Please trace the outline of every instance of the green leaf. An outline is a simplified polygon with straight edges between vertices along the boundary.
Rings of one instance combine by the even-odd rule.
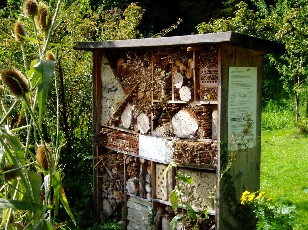
[[[33,61],[32,61],[29,72],[28,71],[28,76],[32,77],[32,83],[36,84],[37,82],[38,92],[38,99],[39,115],[38,122],[41,129],[42,126],[42,121],[43,113],[46,101],[47,101],[48,93],[52,83],[52,77],[54,73],[55,69],[55,66],[54,61],[38,59],[37,59]]]
[[[15,156],[11,151],[7,145],[1,137],[0,140],[0,141],[3,146],[4,146],[5,152],[5,153],[7,157],[18,169],[19,176],[21,177],[21,186],[23,186],[25,187],[25,191],[31,199],[32,204],[34,201],[33,193],[31,184],[29,179],[27,171],[25,170],[23,166],[19,161],[18,157]]]
[[[197,216],[196,213],[190,205],[186,204],[185,206],[186,206],[187,213],[190,220],[197,220]]]
[[[4,209],[7,208],[11,208],[17,210],[28,210],[35,211],[40,210],[44,207],[43,206],[39,204],[35,204],[33,203],[16,200],[12,200],[0,198],[0,208]]]
[[[171,191],[170,195],[170,199],[172,206],[172,207],[175,213],[177,211],[179,203],[179,200],[177,194],[175,190],[174,190],[172,191]]]
[[[19,161],[20,163],[24,165],[26,162],[26,160],[24,156],[24,150],[22,145],[18,137],[12,133],[8,130],[6,130],[4,134],[3,132],[3,139],[4,137],[9,144],[12,149],[12,151],[14,155]],[[11,160],[13,161],[13,159],[8,159]],[[11,162],[9,163],[13,163],[15,162]]]
[[[65,191],[63,186],[61,186],[60,193],[60,200],[65,209],[67,213],[70,217],[76,226],[76,222],[74,217],[70,209],[66,196]]]
[[[61,181],[61,179],[60,172],[56,172],[53,176],[52,180],[52,184],[54,192],[54,206],[55,216],[57,216],[58,212],[59,203],[61,187],[62,186]]]
[[[54,227],[49,221],[45,220],[40,220],[36,222],[33,227],[33,230],[52,230],[56,229]]]
[[[188,184],[191,184],[193,180],[193,177],[190,176],[185,174],[178,174],[176,177],[176,179],[184,182]]]
[[[28,175],[32,188],[34,200],[34,202],[39,204],[40,202],[40,197],[41,189],[42,179],[40,174],[32,171],[28,171]]]

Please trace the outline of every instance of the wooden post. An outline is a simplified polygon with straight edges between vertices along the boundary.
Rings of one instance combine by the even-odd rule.
[[[93,95],[92,93],[93,101],[93,106],[92,111],[93,121],[92,126],[94,135],[98,134],[101,130],[101,101],[102,95],[101,66],[101,50],[94,50],[93,53]],[[100,212],[102,209],[102,199],[101,182],[102,178],[98,176],[99,172],[98,167],[93,167],[93,182],[94,190],[93,197],[94,205],[95,219],[98,223],[100,220]],[[97,166],[99,159],[98,157],[101,151],[102,147],[98,146],[93,142],[93,166]]]

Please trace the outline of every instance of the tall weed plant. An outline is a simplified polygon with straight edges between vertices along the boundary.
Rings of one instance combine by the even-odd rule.
[[[264,107],[262,113],[262,129],[265,130],[273,130],[286,128],[290,128],[295,126],[294,109],[292,106],[289,106],[288,103],[284,104],[278,104],[277,102],[273,101],[269,101]]]
[[[25,0],[22,7],[23,11],[13,27],[15,41],[20,45],[23,63],[15,67],[10,65],[5,69],[1,70],[0,103],[0,170],[1,174],[0,195],[0,205],[2,217],[1,227],[5,229],[55,229],[60,202],[75,224],[74,217],[70,209],[64,188],[62,184],[62,169],[59,165],[61,147],[66,145],[59,132],[59,115],[57,109],[56,118],[56,125],[49,130],[46,129],[45,105],[49,98],[49,90],[54,82],[55,65],[56,61],[53,53],[48,50],[50,40],[60,8],[61,0],[57,1],[55,9],[51,9],[47,4],[33,0]],[[31,25],[32,31],[26,31],[24,24]]]

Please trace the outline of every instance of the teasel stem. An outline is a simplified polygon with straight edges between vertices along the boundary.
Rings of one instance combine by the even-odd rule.
[[[59,119],[60,115],[59,117],[59,93],[57,85],[57,79],[55,75],[54,80],[55,78],[55,83],[56,99],[56,120],[57,118],[56,123],[56,134],[55,145],[56,149],[58,148],[59,144],[59,128],[60,124]],[[56,154],[56,160],[58,157]],[[55,152],[57,153],[57,151]]]
[[[51,37],[52,32],[54,27],[55,22],[59,12],[61,1],[62,3],[62,0],[58,0],[55,12],[50,26],[48,30],[48,33],[46,37],[45,43],[42,50],[42,54],[45,55],[49,41]]]
[[[4,123],[15,107],[17,103],[18,100],[15,100],[13,104],[9,110],[7,111],[5,115],[0,122],[0,126]]]
[[[30,142],[30,137],[32,126],[34,126],[33,123],[33,117],[31,116],[29,124],[29,127],[27,133],[27,138],[25,150],[24,155],[26,159],[28,153]],[[35,108],[35,107],[37,100],[38,88],[34,97],[34,101],[32,109],[32,112]],[[37,143],[37,139],[35,127],[33,128],[34,132],[33,130],[34,139],[35,143]]]
[[[30,143],[30,137],[32,126],[33,120],[31,117],[29,124],[29,126],[27,132],[27,137],[26,144],[25,148],[24,157],[27,158],[27,154],[29,149]]]
[[[24,64],[25,71],[26,73],[28,69],[26,59],[24,48],[24,44],[22,41],[21,44],[22,56]]]
[[[36,25],[34,20],[34,16],[32,16],[31,19],[33,26],[36,40],[38,44],[38,51],[40,59],[42,58],[42,54],[40,46],[40,43],[38,39],[38,35]]]
[[[6,222],[5,229],[9,229],[9,226],[12,213],[12,208],[9,209],[8,217]],[[14,191],[13,198],[11,199],[15,200],[17,195],[18,190],[19,192],[18,188],[19,184],[19,180],[17,180],[16,185],[17,186],[13,188],[15,189]]]
[[[23,97],[29,112],[33,121],[34,126],[37,130],[41,140],[41,143],[44,147],[45,153],[46,151],[46,156],[48,165],[48,169],[50,176],[51,174],[51,169],[52,165],[50,157],[52,157],[48,154],[48,150],[46,144],[44,140],[44,137],[41,129],[40,129],[35,116],[31,107],[25,95],[23,95]]]

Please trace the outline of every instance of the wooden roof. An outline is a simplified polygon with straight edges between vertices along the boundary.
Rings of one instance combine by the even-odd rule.
[[[167,37],[151,38],[139,39],[117,40],[104,41],[86,42],[77,42],[73,49],[80,50],[85,50],[92,51],[96,49],[118,49],[139,48],[162,47],[187,46],[195,46],[209,44],[214,44],[221,43],[239,46],[247,48],[261,51],[266,52],[271,52],[282,53],[284,50],[284,46],[278,43],[262,39],[229,31],[227,32],[212,33],[192,35],[179,36]]]

